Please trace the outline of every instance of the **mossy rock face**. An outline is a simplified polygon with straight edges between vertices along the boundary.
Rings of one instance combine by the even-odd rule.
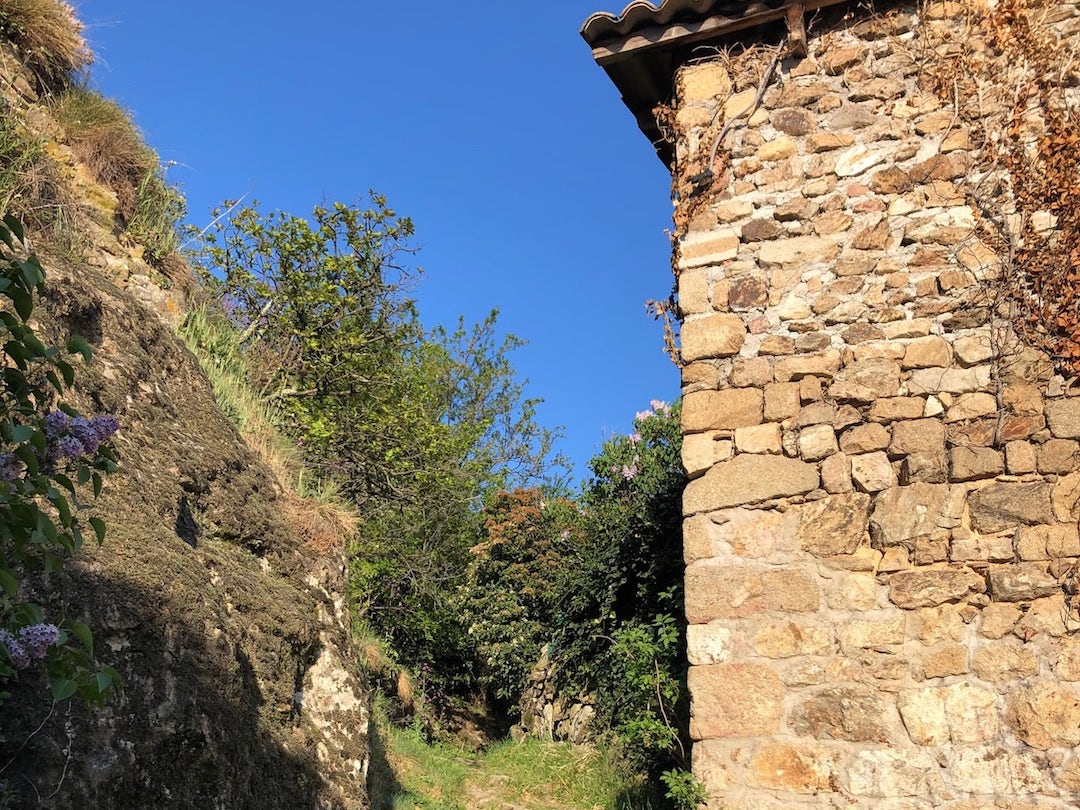
[[[155,316],[94,271],[82,268],[60,272],[46,259],[50,290],[35,312],[43,339],[58,344],[74,333],[84,336],[96,350],[92,366],[78,370],[78,406],[86,413],[114,413],[123,425],[116,441],[121,471],[107,478],[99,509],[109,528],[104,546],[86,548],[64,577],[37,584],[36,596],[53,615],[82,618],[92,626],[100,659],[121,671],[125,685],[101,711],[88,711],[75,704],[56,707],[42,729],[16,754],[17,748],[50,712],[43,683],[24,682],[3,708],[1,759],[16,758],[3,777],[19,794],[15,806],[62,808],[367,808],[364,781],[367,757],[367,697],[352,670],[346,630],[335,620],[329,594],[305,584],[333,569],[290,532],[280,513],[278,487],[215,405],[211,390],[193,357]]]

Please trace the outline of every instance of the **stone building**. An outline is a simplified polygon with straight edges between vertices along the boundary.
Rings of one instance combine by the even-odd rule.
[[[1068,196],[1080,185],[1076,157],[1078,3],[1005,0],[903,2],[668,0],[590,17],[581,32],[673,176],[673,257],[684,404],[686,602],[694,771],[708,786],[711,808],[882,808],[889,810],[1076,807],[1080,802],[1080,583],[1080,397],[1074,384],[1080,231]]]

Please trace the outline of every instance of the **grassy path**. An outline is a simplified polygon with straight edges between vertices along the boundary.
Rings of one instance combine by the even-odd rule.
[[[625,778],[608,755],[593,748],[532,740],[519,743],[505,741],[478,753],[443,743],[425,744],[415,732],[379,723],[372,765],[373,810],[646,810],[649,806],[632,797],[638,792]]]

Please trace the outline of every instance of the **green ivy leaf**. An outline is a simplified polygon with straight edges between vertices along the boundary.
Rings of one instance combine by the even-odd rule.
[[[73,696],[77,690],[77,685],[75,681],[69,678],[58,678],[51,681],[52,693],[54,702],[60,702]]]

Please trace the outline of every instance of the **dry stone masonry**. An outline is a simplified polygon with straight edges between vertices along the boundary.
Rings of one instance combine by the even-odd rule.
[[[1006,258],[979,238],[979,214],[970,201],[980,174],[977,145],[986,135],[926,81],[928,34],[945,31],[977,51],[981,47],[968,13],[977,3],[936,2],[851,12],[810,35],[807,58],[787,57],[748,122],[730,127],[712,178],[700,179],[720,125],[751,105],[772,50],[752,48],[720,58],[683,62],[667,121],[675,142],[677,231],[674,256],[682,331],[684,415],[686,601],[694,772],[708,784],[712,808],[872,808],[888,810],[1074,808],[1080,799],[1080,628],[1080,389],[1056,373],[1052,359],[1016,337],[1000,289]],[[1040,21],[1067,45],[1080,40],[1080,8],[1071,3],[1043,3]]]

